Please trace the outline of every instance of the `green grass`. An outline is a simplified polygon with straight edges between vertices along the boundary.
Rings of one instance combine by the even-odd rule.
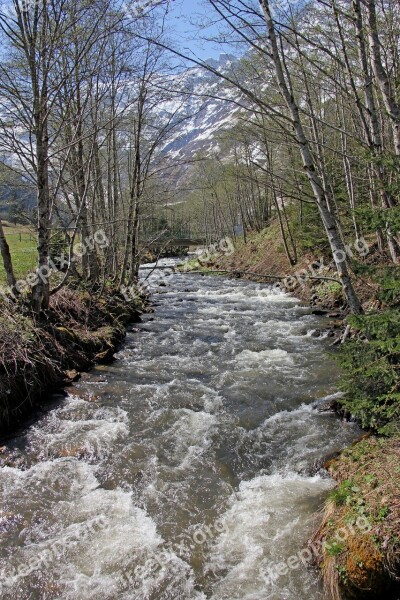
[[[24,279],[27,275],[35,270],[37,261],[37,244],[35,236],[28,227],[21,225],[11,225],[3,222],[6,238],[9,244],[15,275],[17,280]],[[0,286],[6,285],[6,277],[2,261],[0,258]]]

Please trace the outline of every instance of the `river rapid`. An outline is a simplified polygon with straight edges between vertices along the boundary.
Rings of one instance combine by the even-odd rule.
[[[344,447],[358,435],[357,427],[313,408],[315,402],[337,392],[338,370],[326,351],[330,340],[313,337],[312,332],[327,323],[296,299],[266,285],[241,280],[155,271],[149,278],[156,312],[143,316],[143,322],[129,332],[125,343],[112,365],[96,367],[63,397],[54,397],[52,409],[6,444],[18,459],[16,465],[0,468],[0,596],[5,600],[52,599],[93,600],[305,600],[323,598],[317,572],[292,559],[304,549],[315,522],[315,517],[333,483],[317,471],[320,458]]]

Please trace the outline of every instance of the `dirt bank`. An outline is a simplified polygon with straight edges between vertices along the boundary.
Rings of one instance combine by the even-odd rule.
[[[324,507],[322,522],[310,543],[319,548],[317,559],[324,582],[326,599],[340,600],[342,597],[375,600],[383,598],[387,600],[398,600],[400,590],[400,436],[387,439],[370,436],[344,450],[340,456],[326,464],[327,470],[337,483],[337,487],[332,491]]]
[[[51,392],[73,381],[79,376],[79,372],[90,369],[94,364],[110,361],[124,338],[128,324],[139,320],[141,312],[145,309],[144,299],[137,297],[128,302],[114,289],[105,290],[100,297],[93,293],[65,288],[51,298],[49,310],[38,321],[23,303],[16,304],[3,302],[1,306],[0,327],[0,435],[7,435],[39,408]]]
[[[248,235],[246,243],[240,238],[235,243],[235,251],[230,254],[214,254],[209,261],[201,261],[201,265],[195,261],[190,261],[190,267],[194,269],[199,267],[203,268],[222,269],[239,273],[244,276],[257,281],[257,276],[244,274],[248,271],[262,275],[281,277],[280,281],[260,278],[259,281],[279,284],[284,289],[317,309],[340,312],[345,316],[347,312],[347,307],[343,298],[341,285],[337,278],[337,272],[328,252],[318,248],[313,251],[298,251],[298,260],[295,265],[291,265],[284,251],[281,240],[278,222],[274,222],[261,232]],[[375,293],[379,286],[358,278],[355,287],[365,310],[376,305]],[[373,260],[373,246],[371,251],[366,260]]]

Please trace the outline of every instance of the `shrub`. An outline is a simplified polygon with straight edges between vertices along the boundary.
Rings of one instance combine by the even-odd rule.
[[[341,402],[344,407],[361,422],[361,426],[387,435],[398,429],[400,417],[400,384],[399,380],[400,358],[400,309],[393,309],[377,313],[361,316],[353,316],[348,318],[349,322],[358,332],[358,337],[344,345],[339,355],[339,361],[344,370],[341,387],[345,393],[345,397]]]

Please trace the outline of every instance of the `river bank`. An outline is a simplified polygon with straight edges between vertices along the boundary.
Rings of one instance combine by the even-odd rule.
[[[350,317],[342,296],[340,283],[318,280],[318,277],[336,277],[335,270],[324,253],[304,252],[295,265],[289,265],[282,248],[277,223],[273,224],[267,229],[237,242],[234,253],[214,255],[209,261],[194,260],[184,268],[196,270],[225,270],[233,272],[233,276],[259,280],[253,273],[267,274],[278,277],[277,285],[313,306],[316,314],[331,314],[336,320],[329,323],[325,331],[334,338],[333,345],[340,350],[336,355],[344,368],[340,386],[346,394],[331,404],[340,418],[354,418],[370,432],[368,440],[351,445],[326,466],[337,486],[326,502],[321,522],[311,540],[318,543],[319,549],[315,558],[324,581],[324,599],[339,600],[343,598],[380,599],[384,593],[388,600],[398,600],[400,589],[400,549],[399,540],[400,500],[398,492],[400,485],[398,463],[400,445],[397,389],[399,385],[397,367],[399,360],[399,324],[396,301],[396,284],[388,277],[386,291],[373,277],[358,277],[355,286],[367,316],[359,319]],[[340,534],[349,523],[353,525],[359,515],[365,516],[369,525],[367,532],[356,528],[341,541]],[[379,260],[372,246],[361,260],[366,265],[378,265],[377,270],[386,276],[384,267],[379,268]]]
[[[131,322],[137,322],[145,307],[144,299],[137,296],[127,301],[116,289],[105,289],[101,295],[71,288],[65,288],[51,298],[49,310],[38,320],[24,304],[1,301],[0,336],[2,341],[0,353],[0,436],[9,435],[25,420],[39,410],[50,394],[56,390],[69,384],[79,378],[79,373],[99,364],[109,362],[125,338],[127,325]]]
[[[204,253],[199,263],[195,258],[185,263],[185,269],[224,269],[243,274],[243,278],[278,284],[283,289],[312,306],[330,311],[340,311],[344,318],[349,311],[343,298],[341,284],[333,261],[328,248],[320,245],[313,248],[298,248],[296,264],[290,263],[282,245],[279,223],[273,220],[263,231],[247,234],[246,241],[242,238],[231,240],[233,251],[221,252],[211,250]],[[380,307],[381,303],[378,299],[379,283],[367,277],[357,277],[353,283],[365,311],[373,310]],[[374,243],[363,240],[362,244],[355,242],[352,247],[347,247],[349,258],[357,259],[364,265],[374,264],[377,260],[377,249]],[[255,277],[254,273],[271,276],[270,280]],[[249,271],[254,274],[248,276],[244,274]]]
[[[347,598],[374,599],[397,599],[400,588],[398,577],[400,573],[400,473],[399,465],[400,453],[400,437],[385,438],[373,436],[368,436],[357,443],[353,444],[343,451],[339,457],[328,462],[325,467],[337,483],[337,487],[330,493],[324,507],[321,524],[314,534],[310,542],[313,546],[317,545],[316,561],[322,573],[326,598],[341,599],[343,592]]]
[[[281,570],[291,557],[306,553],[307,538],[312,534],[313,515],[332,487],[331,479],[318,473],[321,456],[338,452],[360,434],[356,424],[338,421],[332,413],[314,409],[336,393],[337,368],[325,353],[330,339],[313,337],[314,330],[323,328],[326,318],[312,314],[309,307],[269,286],[248,281],[174,273],[163,276],[155,271],[149,278],[155,313],[142,316],[111,365],[98,365],[69,389],[68,397],[57,399],[54,408],[7,443],[7,455],[22,462],[0,469],[1,518],[0,561],[4,600],[42,597],[99,600],[168,600],[211,600],[295,597],[299,600],[323,598],[317,571],[299,563],[296,569]],[[20,566],[32,563],[34,567],[28,574]]]

